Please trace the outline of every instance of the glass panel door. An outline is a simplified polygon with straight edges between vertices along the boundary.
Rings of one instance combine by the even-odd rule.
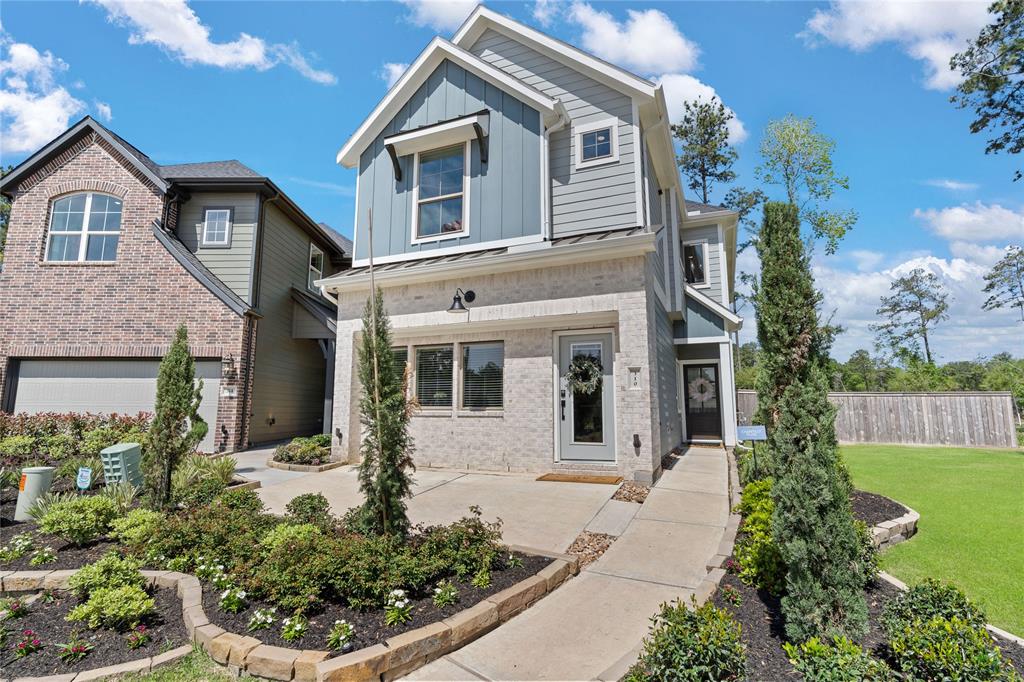
[[[687,435],[690,440],[721,440],[722,433],[719,384],[717,374],[717,365],[685,365],[684,370],[684,379]]]

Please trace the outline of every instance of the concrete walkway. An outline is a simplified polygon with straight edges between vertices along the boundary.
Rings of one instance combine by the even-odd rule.
[[[632,664],[650,624],[649,619],[664,601],[707,597],[706,566],[718,552],[729,519],[728,464],[724,450],[691,448],[661,477],[642,506],[626,522],[620,536],[598,561],[584,569],[581,574],[523,613],[478,640],[410,674],[405,680],[618,680]],[[621,519],[622,509],[607,514]]]

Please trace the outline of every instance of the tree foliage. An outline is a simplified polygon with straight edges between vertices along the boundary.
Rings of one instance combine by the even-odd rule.
[[[989,6],[989,13],[995,17],[993,23],[983,28],[977,38],[970,43],[967,49],[953,56],[950,62],[951,68],[960,72],[964,79],[958,87],[958,93],[950,99],[961,108],[972,108],[976,117],[969,126],[972,133],[987,131],[992,136],[987,140],[986,154],[1005,152],[1017,154],[1024,150],[1024,0],[998,0]],[[1021,180],[1022,170],[1017,169],[1013,180]]]
[[[875,313],[886,321],[869,326],[877,335],[876,346],[881,349],[887,348],[898,358],[906,353],[920,354],[921,344],[924,349],[924,358],[929,364],[933,362],[928,333],[942,321],[948,319],[948,294],[937,277],[923,268],[916,268],[908,274],[895,279],[890,287],[892,295],[880,297],[880,306]]]
[[[731,168],[739,156],[729,143],[728,123],[735,116],[714,96],[709,102],[700,98],[685,102],[682,122],[672,125],[673,135],[679,140],[682,148],[677,161],[683,174],[688,180],[688,188],[697,192],[705,204],[709,202],[710,193],[715,183],[730,183],[737,177]]]
[[[372,298],[368,298],[364,309],[362,342],[360,347],[358,372],[363,391],[359,403],[363,433],[361,447],[362,460],[359,466],[359,485],[365,499],[360,511],[359,520],[365,530],[377,535],[404,536],[409,528],[405,499],[411,496],[413,463],[412,459],[413,441],[408,432],[408,423],[413,407],[407,397],[403,368],[397,366],[392,353],[390,322],[384,306],[382,291],[378,288]]]
[[[206,434],[209,427],[198,412],[202,397],[202,379],[196,382],[194,360],[189,350],[187,328],[182,325],[177,328],[173,343],[161,362],[158,373],[154,417],[147,437],[148,443],[147,455],[150,485],[154,501],[159,506],[165,507],[171,504],[173,471],[182,458],[193,451]]]
[[[781,185],[785,190],[788,202],[798,208],[800,217],[809,227],[815,239],[826,239],[826,253],[835,253],[839,242],[857,221],[857,213],[852,210],[840,211],[827,209],[825,204],[830,201],[838,189],[849,189],[848,177],[837,174],[833,162],[835,141],[818,131],[812,118],[800,118],[790,114],[780,120],[771,121],[766,128],[760,147],[762,162],[754,171],[761,182],[771,185]]]
[[[1004,255],[984,277],[986,285],[982,291],[990,295],[983,304],[983,310],[993,310],[1006,307],[1019,308],[1022,322],[1024,319],[1024,248],[1018,245],[1012,245],[1007,247]]]

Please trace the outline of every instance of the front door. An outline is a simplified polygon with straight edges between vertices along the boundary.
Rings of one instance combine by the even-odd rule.
[[[615,461],[614,419],[613,414],[614,388],[612,333],[599,333],[595,334],[563,335],[559,337],[558,378],[556,389],[556,427],[560,450],[560,461]],[[590,391],[572,389],[566,376],[574,359],[579,359],[578,366],[600,367],[600,386]]]
[[[718,378],[718,367],[714,363],[705,365],[684,365],[684,384],[686,411],[686,430],[689,440],[721,440],[722,434],[720,390]]]

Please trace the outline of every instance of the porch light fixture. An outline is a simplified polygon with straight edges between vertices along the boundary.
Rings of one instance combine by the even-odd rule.
[[[448,310],[449,313],[468,313],[468,309],[463,304],[463,297],[467,303],[472,303],[475,299],[475,294],[472,290],[464,291],[458,287],[452,303],[452,304]]]

